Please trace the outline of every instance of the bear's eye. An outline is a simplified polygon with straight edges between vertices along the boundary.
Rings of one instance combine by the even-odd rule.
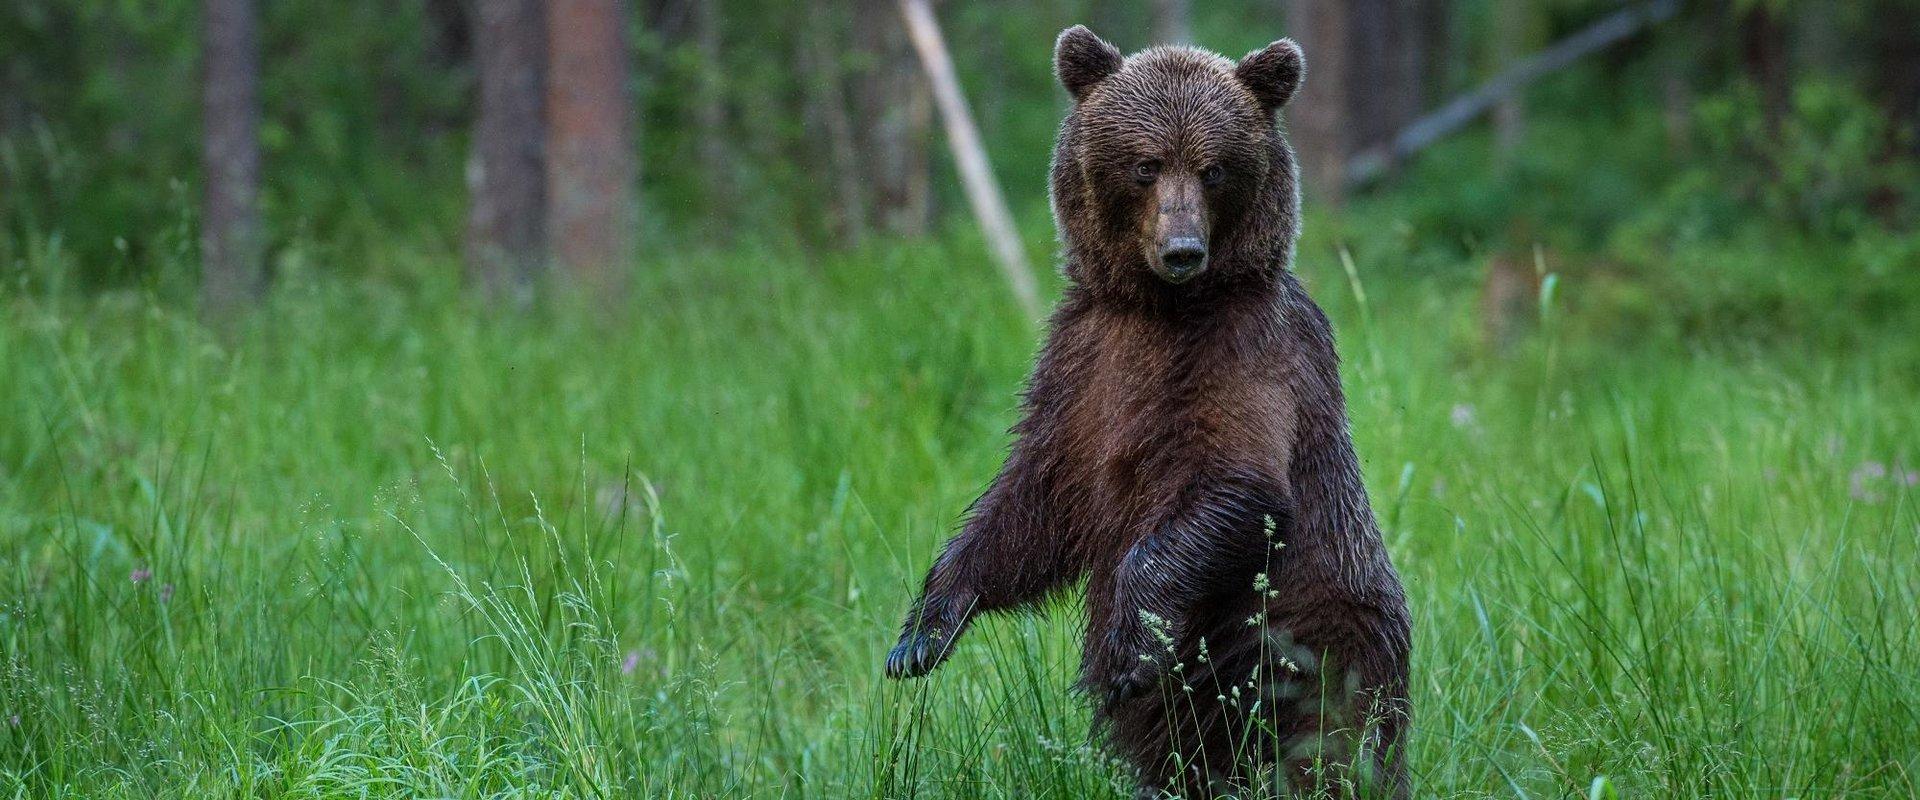
[[[1160,162],[1153,160],[1147,160],[1136,164],[1133,170],[1134,179],[1143,184],[1151,183],[1156,179],[1161,167]]]
[[[1202,170],[1200,177],[1203,184],[1207,186],[1216,186],[1220,184],[1224,178],[1224,170],[1219,164],[1215,164],[1209,166]]]

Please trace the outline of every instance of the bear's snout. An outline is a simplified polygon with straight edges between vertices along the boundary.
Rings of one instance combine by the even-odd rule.
[[[1176,284],[1186,281],[1204,270],[1207,258],[1207,252],[1204,242],[1197,237],[1187,236],[1172,238],[1163,246],[1158,260],[1160,265],[1159,274],[1166,280]]]
[[[1157,210],[1151,221],[1151,246],[1148,251],[1152,269],[1160,278],[1170,283],[1179,284],[1191,279],[1205,270],[1208,258],[1208,217],[1202,181],[1196,176],[1179,172],[1161,176],[1153,188]]]

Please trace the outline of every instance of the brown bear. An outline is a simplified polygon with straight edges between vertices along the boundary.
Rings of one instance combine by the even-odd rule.
[[[944,660],[976,614],[1028,606],[1086,577],[1086,625],[1080,686],[1095,698],[1097,726],[1138,774],[1142,796],[1338,791],[1404,798],[1410,628],[1403,590],[1378,532],[1351,440],[1330,324],[1290,270],[1299,224],[1298,168],[1274,120],[1301,82],[1305,63],[1294,42],[1280,40],[1235,62],[1197,49],[1159,46],[1129,57],[1078,25],[1056,41],[1055,71],[1075,102],[1059,134],[1051,171],[1051,198],[1069,283],[1029,382],[1007,462],[932,567],[885,667],[891,677],[923,676]]]

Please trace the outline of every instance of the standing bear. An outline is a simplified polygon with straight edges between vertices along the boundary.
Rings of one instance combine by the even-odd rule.
[[[1274,118],[1300,85],[1305,65],[1298,46],[1282,39],[1235,62],[1197,49],[1160,46],[1129,57],[1078,25],[1056,41],[1055,71],[1075,102],[1059,134],[1051,171],[1051,196],[1069,283],[1029,382],[1009,458],[930,571],[885,667],[890,677],[922,676],[941,663],[977,614],[1029,606],[1086,577],[1082,688],[1095,698],[1097,727],[1138,775],[1142,796],[1289,793],[1405,797],[1410,625],[1403,590],[1376,527],[1350,436],[1331,327],[1290,269],[1299,227],[1298,168]]]

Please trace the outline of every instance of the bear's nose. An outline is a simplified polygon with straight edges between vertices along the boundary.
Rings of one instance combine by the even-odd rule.
[[[1162,250],[1161,257],[1165,277],[1169,280],[1178,283],[1192,277],[1204,267],[1207,254],[1204,243],[1196,237],[1179,237],[1169,240]]]

